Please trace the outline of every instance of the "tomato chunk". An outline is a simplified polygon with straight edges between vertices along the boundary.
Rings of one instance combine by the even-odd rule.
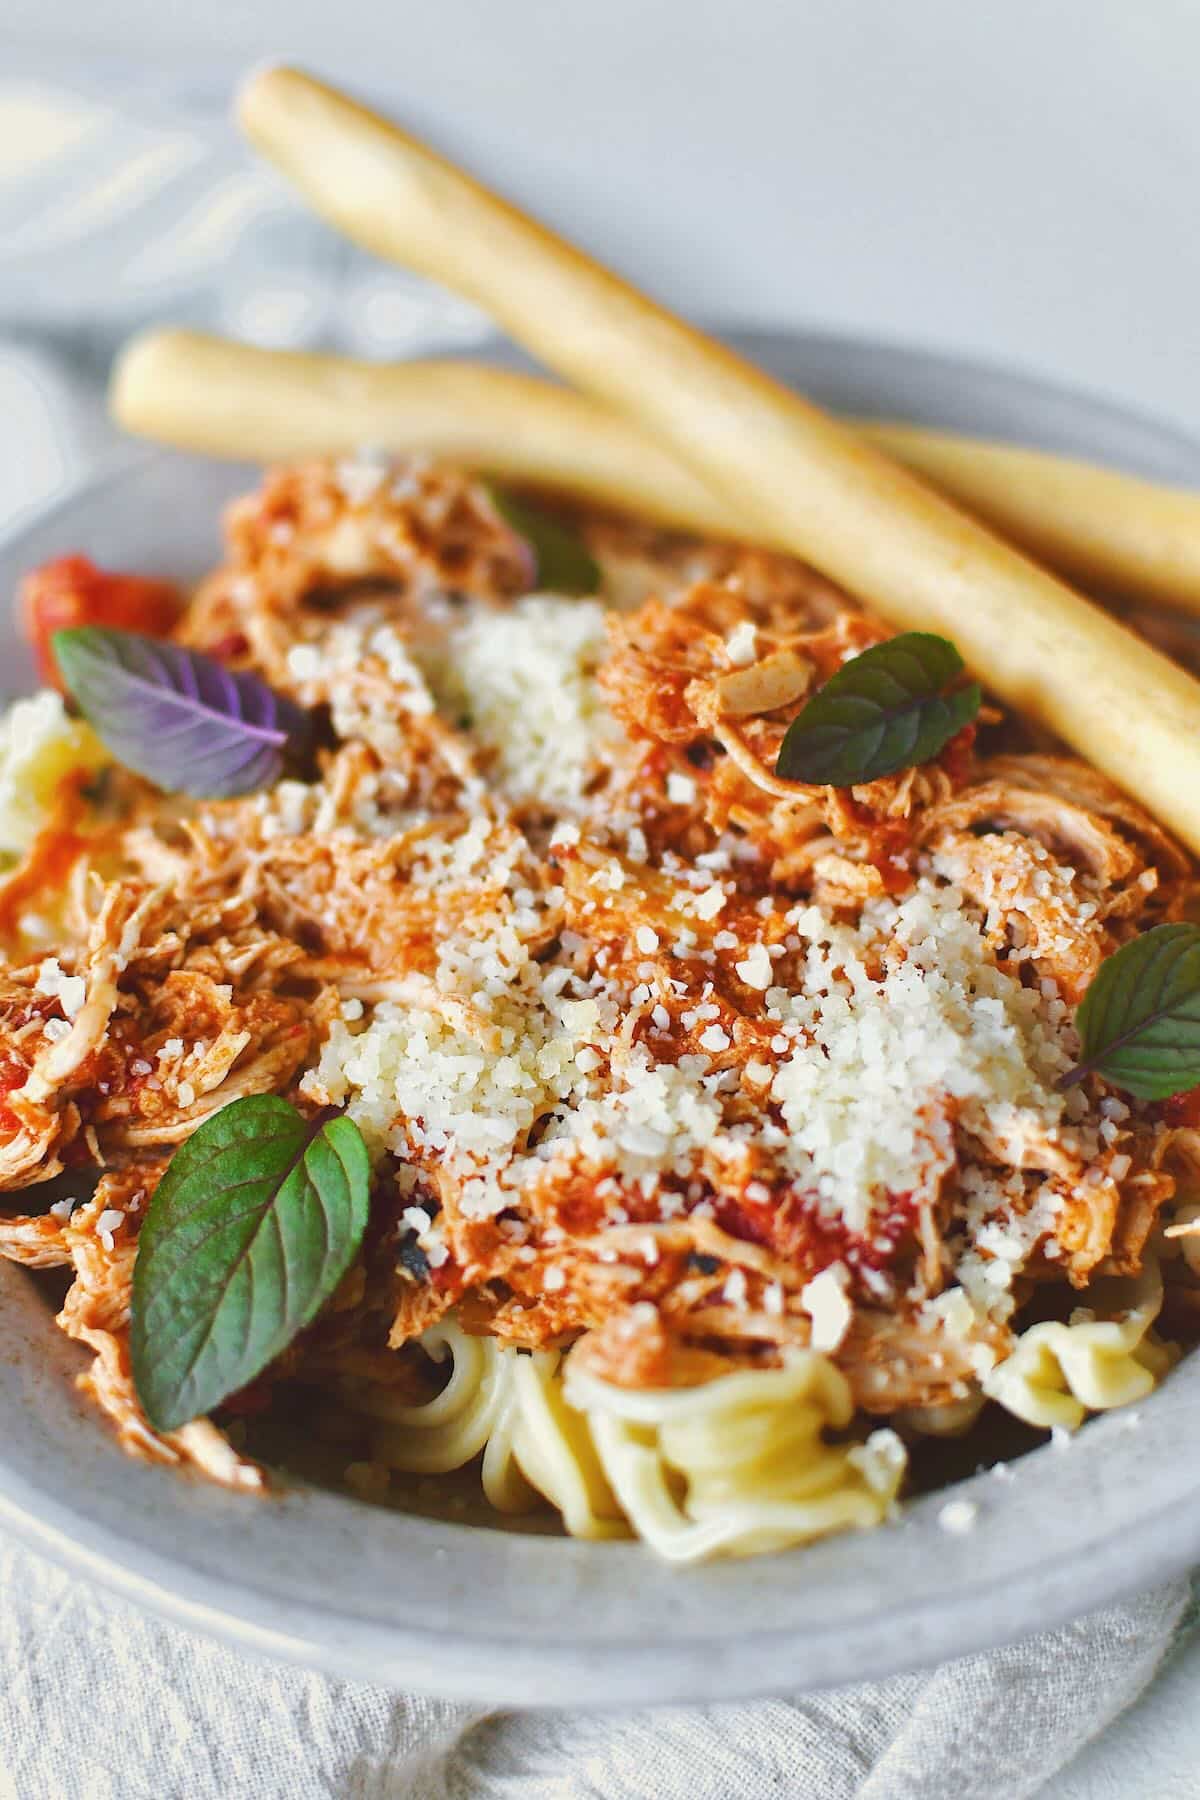
[[[1162,1116],[1165,1123],[1172,1128],[1200,1128],[1200,1087],[1194,1087],[1167,1098],[1162,1104]]]
[[[83,555],[67,555],[30,572],[21,583],[18,596],[23,632],[35,652],[40,676],[47,683],[62,689],[63,685],[49,644],[55,630],[82,626],[97,626],[141,632],[153,636],[166,636],[178,618],[182,603],[178,590],[171,583],[130,574],[102,571]]]

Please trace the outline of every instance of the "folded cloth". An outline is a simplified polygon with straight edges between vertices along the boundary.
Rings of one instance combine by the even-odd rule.
[[[1186,1585],[1177,1583],[1010,1648],[887,1680],[770,1701],[599,1714],[562,1711],[497,1712],[331,1679],[270,1662],[250,1663],[236,1652],[142,1614],[20,1548],[0,1550],[0,1800],[431,1800],[727,1800],[772,1795],[839,1800],[1015,1800],[1041,1793],[1077,1750],[1137,1697],[1165,1656],[1186,1605]]]
[[[1187,1587],[1174,1584],[1023,1644],[918,1675],[763,1703],[597,1715],[554,1712],[501,1713],[419,1698],[258,1662],[137,1613],[17,1547],[0,1548],[0,1800],[342,1800],[536,1800],[698,1800],[774,1794],[836,1800],[1016,1800],[1036,1793],[1145,1687],[1178,1632]],[[161,79],[111,69],[102,79],[68,80],[7,55],[0,85],[0,532],[84,478],[118,450],[103,413],[102,384],[110,350],[131,327],[153,317],[205,325],[280,345],[331,339],[359,352],[399,355],[479,341],[489,329],[477,313],[399,272],[373,268],[295,210],[269,173],[252,167],[219,121],[219,97],[190,90],[164,97]]]

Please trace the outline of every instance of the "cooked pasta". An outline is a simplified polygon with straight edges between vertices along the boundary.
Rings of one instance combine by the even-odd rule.
[[[446,1473],[481,1459],[480,1476],[485,1496],[500,1512],[526,1511],[540,1494],[555,1506],[571,1534],[589,1539],[623,1535],[630,1529],[668,1560],[687,1562],[719,1552],[742,1554],[785,1547],[844,1527],[875,1525],[885,1516],[898,1490],[906,1462],[901,1440],[891,1431],[875,1431],[862,1443],[829,1444],[823,1434],[847,1428],[855,1411],[848,1382],[828,1359],[812,1351],[792,1351],[780,1367],[732,1372],[691,1388],[627,1390],[570,1368],[555,1352],[528,1352],[469,1336],[449,1317],[422,1335],[420,1347],[436,1358],[448,1352],[453,1368],[442,1392],[420,1405],[395,1405],[382,1393],[356,1402],[381,1422],[372,1437],[373,1458],[386,1466],[410,1473]]]
[[[1112,1318],[1101,1318],[1083,1308],[1067,1322],[1045,1321],[1031,1326],[1021,1333],[1011,1354],[983,1380],[984,1392],[1018,1417],[1037,1427],[1077,1429],[1088,1413],[1109,1410],[1145,1398],[1169,1365],[1169,1351],[1155,1339],[1151,1328],[1162,1307],[1162,1284],[1156,1265],[1149,1260],[1124,1310]]]
[[[453,1369],[443,1393],[420,1405],[390,1408],[385,1400],[365,1400],[365,1409],[383,1420],[371,1439],[375,1459],[389,1467],[412,1473],[444,1472],[464,1468],[481,1454],[481,1483],[488,1500],[501,1512],[525,1512],[541,1495],[555,1504],[573,1535],[592,1538],[622,1534],[620,1510],[607,1483],[582,1419],[563,1402],[557,1352],[522,1353],[489,1338],[471,1338],[449,1317],[429,1329],[418,1342],[426,1352],[449,1354]]]
[[[171,641],[271,690],[309,724],[295,761],[247,795],[189,799],[124,768],[49,692],[13,712],[0,745],[0,1193],[26,1198],[0,1215],[0,1256],[71,1275],[60,1323],[95,1357],[84,1383],[129,1449],[244,1489],[265,1484],[260,1416],[326,1442],[360,1496],[465,1470],[499,1513],[552,1509],[579,1538],[639,1537],[669,1560],[756,1553],[886,1519],[924,1436],[986,1431],[1000,1404],[1037,1427],[1064,1425],[1145,1394],[1166,1367],[1152,1322],[1194,1315],[1200,1276],[1159,1225],[1188,1225],[1199,1163],[1195,1096],[1140,1102],[1095,1073],[1067,1082],[1080,1050],[1074,1010],[1106,958],[1152,926],[1191,917],[1200,889],[1191,856],[1112,783],[991,703],[922,763],[848,787],[797,781],[778,773],[783,737],[814,693],[891,633],[871,613],[792,558],[584,511],[559,513],[594,592],[538,592],[531,545],[481,484],[427,462],[363,459],[278,470],[228,514],[226,558],[182,610]],[[315,1130],[334,1111],[359,1127],[366,1227],[336,1292],[251,1381],[178,1430],[153,1428],[135,1378],[130,1323],[142,1228],[174,1156],[235,1102],[281,1096]],[[75,561],[30,579],[25,610],[37,628],[42,596],[82,577]],[[116,578],[88,569],[78,607]],[[79,1204],[61,1194],[90,1171],[96,1192]]]
[[[567,1399],[585,1415],[602,1466],[628,1520],[639,1535],[667,1560],[688,1562],[720,1552],[745,1555],[801,1543],[839,1529],[874,1526],[886,1516],[906,1467],[903,1446],[894,1431],[877,1429],[861,1445],[830,1444],[824,1432],[847,1427],[855,1408],[847,1378],[820,1353],[802,1350],[789,1352],[778,1369],[742,1369],[691,1388],[626,1390],[584,1374],[567,1380]]]

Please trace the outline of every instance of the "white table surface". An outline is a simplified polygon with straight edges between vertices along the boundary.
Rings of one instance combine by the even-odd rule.
[[[441,0],[423,7],[364,0],[204,0],[3,0],[0,42],[92,62],[139,57],[209,84],[262,57],[298,59],[387,99],[400,116],[672,303],[699,316],[861,331],[979,355],[1104,392],[1200,432],[1200,242],[1193,211],[1200,188],[1199,0],[1011,0],[994,8],[940,0]],[[1055,1783],[1055,1800],[1182,1800],[1200,1787],[1200,1645],[1191,1647],[1136,1709]]]
[[[386,95],[407,120],[684,309],[781,325],[830,324],[994,357],[1067,378],[1200,426],[1200,356],[1196,355],[1200,251],[1193,210],[1200,187],[1200,4],[1188,0],[1008,0],[996,7],[944,0],[439,0],[424,5],[359,0],[3,0],[0,38],[84,55],[152,57],[207,74],[287,55]]]

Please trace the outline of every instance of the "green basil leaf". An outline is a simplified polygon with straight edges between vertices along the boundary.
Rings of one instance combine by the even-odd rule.
[[[869,782],[930,760],[978,713],[982,698],[978,683],[955,686],[965,667],[954,644],[932,633],[909,632],[872,647],[850,660],[815,694],[788,728],[779,753],[775,774],[783,779],[842,788]]]
[[[1200,926],[1178,923],[1159,925],[1127,943],[1104,961],[1091,983],[1075,1015],[1082,1051],[1080,1063],[1059,1081],[1064,1090],[1094,1071],[1139,1099],[1162,1099],[1200,1084]]]
[[[502,518],[525,542],[531,554],[530,586],[546,592],[569,595],[596,595],[601,589],[601,570],[579,537],[553,517],[534,505],[503,490],[492,488],[490,493],[493,504]]]
[[[350,1118],[326,1113],[308,1121],[281,1097],[253,1096],[236,1100],[211,1117],[177,1150],[152,1199],[140,1236],[132,1296],[131,1345],[135,1388],[149,1422],[160,1431],[172,1431],[209,1411],[253,1380],[316,1316],[351,1266],[367,1224],[371,1164],[360,1131]]]

